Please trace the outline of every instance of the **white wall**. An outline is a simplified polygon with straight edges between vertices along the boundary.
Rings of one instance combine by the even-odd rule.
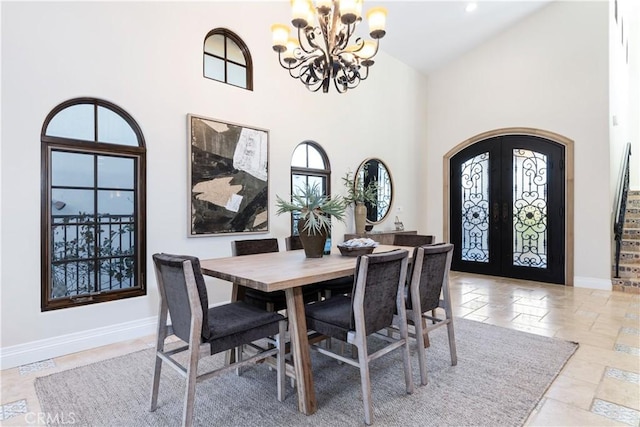
[[[187,142],[186,115],[190,113],[270,129],[269,193],[272,207],[276,196],[289,194],[289,165],[293,147],[304,140],[316,140],[326,151],[331,161],[333,192],[344,193],[340,177],[349,169],[354,171],[365,157],[381,157],[389,167],[395,183],[394,206],[403,206],[402,220],[408,230],[419,226],[414,180],[418,163],[414,155],[417,145],[424,141],[424,107],[419,94],[423,93],[424,77],[392,58],[380,53],[369,79],[353,92],[344,95],[311,93],[280,68],[270,45],[270,24],[288,20],[288,2],[135,2],[90,2],[41,3],[2,2],[2,245],[1,300],[3,368],[152,331],[152,322],[157,310],[157,292],[150,261],[151,254],[160,251],[191,254],[202,257],[230,256],[231,239],[274,236],[282,239],[289,234],[289,216],[277,217],[271,209],[269,234],[194,238],[187,238]],[[58,103],[81,95],[109,100],[129,112],[141,127],[148,147],[147,256],[148,296],[43,313],[40,309],[40,130],[45,117]],[[216,27],[227,27],[242,37],[252,53],[254,69],[254,91],[247,91],[202,78],[202,43],[207,32]],[[210,301],[214,303],[230,299],[230,285],[209,281]],[[334,245],[345,231],[354,230],[353,219],[345,225],[334,226]],[[393,229],[393,216],[375,229]]]
[[[640,7],[636,0],[620,0],[609,4],[609,58],[610,80],[610,111],[609,124],[610,128],[611,174],[611,182],[612,196],[615,197],[621,172],[623,155],[626,144],[630,142],[632,155],[630,159],[630,189],[640,189],[640,27],[639,17]],[[617,4],[617,17],[613,4]]]
[[[423,186],[427,191],[424,209],[428,216],[421,227],[430,230],[442,230],[443,185],[442,160],[445,153],[464,140],[486,131],[508,127],[530,127],[555,132],[575,141],[575,285],[607,285],[610,289],[610,179],[608,109],[608,2],[553,2],[505,32],[430,75],[427,84],[427,142],[420,147],[426,164]]]

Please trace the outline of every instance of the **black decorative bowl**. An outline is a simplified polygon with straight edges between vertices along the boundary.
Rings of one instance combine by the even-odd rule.
[[[337,245],[338,248],[343,256],[356,257],[362,255],[370,254],[374,251],[375,247],[373,246],[350,247],[348,246]]]

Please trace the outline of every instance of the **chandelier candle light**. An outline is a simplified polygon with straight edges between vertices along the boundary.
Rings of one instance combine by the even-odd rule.
[[[357,26],[362,20],[362,0],[291,0],[292,14],[292,24],[297,30],[297,39],[290,37],[290,28],[282,24],[274,24],[271,28],[273,39],[273,48],[278,54],[280,65],[287,70],[292,77],[300,80],[310,91],[315,92],[321,88],[327,94],[332,79],[338,92],[343,93],[358,86],[360,82],[368,77],[369,67],[374,64],[373,58],[378,52],[379,40],[386,34],[385,29],[387,10],[382,7],[373,7],[366,13],[369,26],[369,35],[373,40],[365,41],[359,37],[349,44]]]

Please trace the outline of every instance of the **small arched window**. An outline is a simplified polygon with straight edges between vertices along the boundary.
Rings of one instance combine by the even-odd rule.
[[[220,28],[216,28],[208,33],[204,41],[203,67],[204,77],[223,82],[235,86],[251,90],[253,89],[252,76],[252,62],[249,50],[240,37],[228,29]]]
[[[44,121],[41,134],[42,150],[42,243],[42,311],[113,300],[146,294],[145,277],[146,243],[145,220],[145,192],[146,148],[141,130],[133,118],[125,111],[110,102],[93,98],[78,98],[64,102],[53,109]]]
[[[328,158],[325,152],[320,145],[312,141],[306,141],[299,144],[295,149],[292,156],[291,167],[291,194],[295,194],[298,188],[303,188],[307,185],[311,187],[317,184],[324,194],[330,195],[330,180],[331,170]],[[294,213],[291,220],[292,231],[292,235],[297,235],[297,223],[299,215]]]

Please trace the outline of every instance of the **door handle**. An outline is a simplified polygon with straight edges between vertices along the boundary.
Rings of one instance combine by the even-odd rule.
[[[503,204],[502,215],[502,220],[505,225],[508,221],[508,205],[505,201]]]
[[[498,224],[499,222],[500,210],[498,201],[493,203],[492,216],[492,220],[493,224]]]

